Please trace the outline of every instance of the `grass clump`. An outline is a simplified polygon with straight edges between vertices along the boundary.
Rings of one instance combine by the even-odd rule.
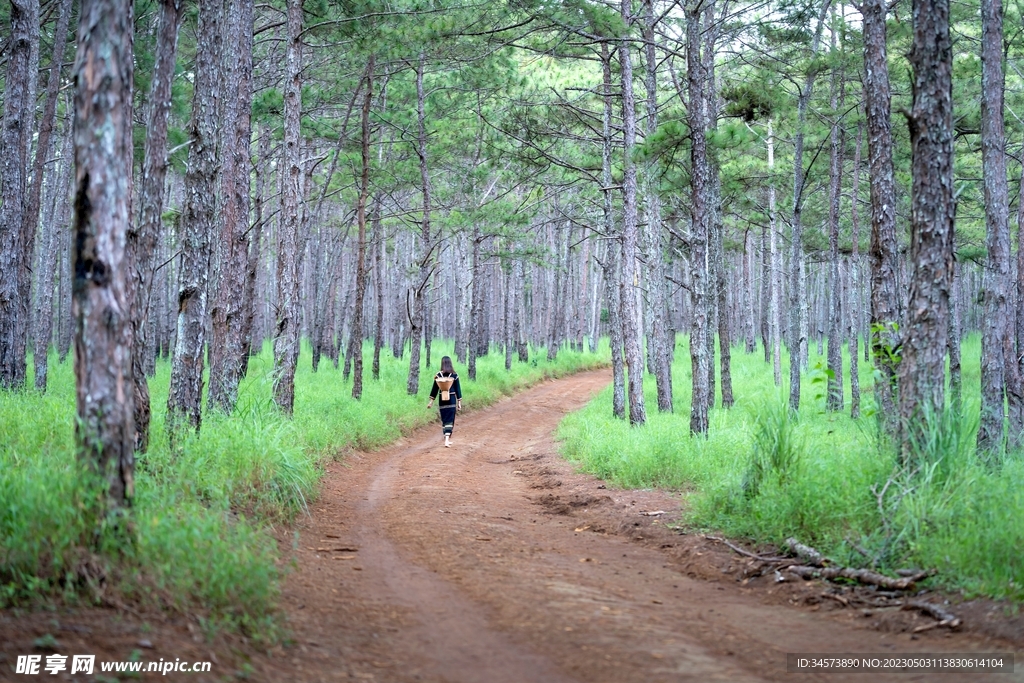
[[[690,363],[685,343],[677,351],[673,372],[676,399],[675,414],[648,414],[648,423],[638,430],[612,417],[610,388],[582,410],[565,418],[560,427],[563,454],[590,472],[626,487],[663,487],[681,492],[689,525],[781,545],[790,535],[818,548],[844,565],[889,570],[913,566],[939,569],[935,582],[968,594],[1024,601],[1024,524],[1024,459],[1019,452],[985,457],[977,453],[979,340],[976,335],[964,341],[964,393],[962,409],[926,418],[908,460],[900,460],[895,447],[879,435],[870,393],[872,368],[861,363],[862,409],[867,415],[859,420],[825,410],[820,358],[813,354],[802,387],[803,404],[797,414],[787,408],[788,385],[776,388],[762,354],[733,353],[734,408],[712,410],[707,438],[689,436]],[[644,390],[649,404],[654,404],[654,383],[649,377]],[[845,406],[850,406],[848,381]]]
[[[383,354],[379,382],[366,373],[362,401],[351,399],[351,382],[327,361],[313,374],[305,352],[297,373],[294,419],[285,419],[272,402],[272,358],[269,347],[250,361],[249,373],[240,386],[238,407],[232,416],[204,412],[201,433],[181,438],[172,452],[163,428],[170,373],[168,362],[160,362],[150,384],[153,412],[150,449],[136,460],[136,497],[126,519],[102,519],[102,491],[93,485],[75,457],[73,430],[75,411],[72,365],[51,363],[48,392],[0,392],[0,548],[0,607],[60,597],[66,601],[138,600],[197,614],[212,626],[239,629],[258,637],[275,637],[275,608],[283,569],[271,525],[288,521],[308,508],[327,459],[342,457],[347,450],[379,447],[420,426],[435,421],[437,413],[424,408],[435,368],[422,369],[418,396],[406,394],[408,363]],[[479,359],[476,383],[462,373],[466,408],[480,408],[540,380],[603,365],[607,354],[561,352],[553,363],[541,358],[504,370],[504,358],[495,353]],[[434,343],[436,356],[451,352],[451,344]],[[367,369],[373,348],[366,348]]]

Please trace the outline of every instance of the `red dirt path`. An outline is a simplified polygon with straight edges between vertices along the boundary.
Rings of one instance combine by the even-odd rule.
[[[706,547],[707,541],[678,536],[660,521],[673,515],[643,516],[642,511],[678,512],[678,501],[660,492],[606,489],[597,479],[577,474],[559,458],[551,435],[562,415],[582,406],[610,380],[603,370],[548,382],[484,411],[458,417],[451,450],[443,447],[439,428],[425,429],[382,451],[355,455],[332,467],[325,478],[323,494],[300,533],[297,571],[287,580],[284,597],[298,646],[264,670],[269,679],[315,681],[354,679],[384,681],[653,683],[657,681],[864,680],[863,676],[786,674],[786,652],[918,652],[1007,651],[1007,645],[965,634],[926,633],[919,636],[878,630],[878,622],[780,605],[763,589],[754,592],[735,581],[732,552]],[[891,680],[966,680],[963,675],[893,674]]]
[[[31,680],[10,674],[13,652],[32,652],[32,639],[53,632],[66,652],[85,646],[111,659],[122,659],[144,639],[152,644],[142,658],[216,659],[212,677],[171,675],[164,680],[226,680],[237,672],[257,681],[350,681],[485,683],[653,683],[661,681],[1024,681],[1021,627],[1014,619],[994,618],[992,628],[972,628],[986,618],[978,610],[963,632],[933,630],[916,636],[911,629],[931,619],[908,612],[852,609],[833,597],[837,589],[813,582],[775,584],[770,577],[743,579],[749,563],[723,546],[698,536],[678,534],[665,525],[679,518],[679,500],[663,492],[612,489],[590,476],[579,474],[558,457],[552,433],[563,414],[581,407],[610,380],[607,371],[596,371],[545,383],[487,409],[458,416],[452,449],[444,449],[439,426],[425,428],[380,451],[352,454],[327,469],[321,497],[294,530],[282,530],[280,539],[291,551],[294,568],[285,582],[282,602],[292,634],[288,643],[265,653],[231,635],[206,644],[188,621],[168,617],[149,619],[101,609],[26,613],[0,612],[0,680]],[[786,652],[881,653],[1008,652],[1017,649],[1017,674],[787,674]]]

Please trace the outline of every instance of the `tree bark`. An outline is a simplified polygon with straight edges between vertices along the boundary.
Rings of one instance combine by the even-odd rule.
[[[28,183],[28,163],[34,129],[38,64],[39,26],[39,0],[11,0],[10,24],[11,36],[7,53],[7,70],[4,86],[3,130],[0,136],[0,258],[0,388],[21,389],[25,386],[27,367],[27,340],[30,323],[24,288],[28,265],[31,261],[24,229]]]
[[[172,364],[166,426],[172,440],[186,424],[196,431],[200,429],[204,358],[208,309],[209,272],[211,261],[211,241],[216,218],[217,179],[220,169],[218,150],[218,120],[221,92],[222,6],[217,0],[200,0],[195,83],[188,167],[185,182],[185,204],[180,224],[181,249],[179,276],[177,336]]]
[[[844,74],[833,66],[830,91],[830,106],[833,119],[830,134],[829,211],[829,291],[827,299],[828,321],[828,349],[827,364],[828,368],[826,409],[830,411],[842,411],[844,406],[842,344],[842,292],[840,272],[839,239],[839,217],[842,177],[842,150],[845,146],[845,133],[840,133],[839,110],[845,99]],[[836,30],[831,31],[832,53],[836,54]],[[835,26],[835,10],[833,6],[832,21]]]
[[[745,305],[742,312],[745,343],[745,352],[750,355],[756,351],[756,311],[757,307],[754,268],[756,253],[753,231],[749,228],[744,233],[744,250],[742,256],[742,263],[743,283],[745,298]]]
[[[362,346],[363,336],[363,310],[368,277],[366,265],[366,206],[369,190],[370,139],[371,135],[370,116],[373,94],[373,82],[375,63],[374,56],[371,52],[366,69],[364,98],[361,120],[361,166],[360,189],[356,209],[358,234],[356,273],[356,284],[355,307],[351,331],[351,345],[353,361],[353,380],[352,397],[357,400],[361,398],[363,379]]]
[[[658,412],[673,412],[673,393],[670,351],[667,346],[668,342],[663,234],[660,196],[658,192],[656,159],[652,158],[644,164],[643,183],[645,202],[646,227],[643,234],[647,268],[648,296],[651,329],[648,343],[657,389]],[[653,0],[644,0],[644,32],[646,107],[645,132],[647,138],[653,138],[657,131],[658,125],[656,29],[658,19]]]
[[[372,364],[372,378],[378,381],[380,377],[380,352],[384,344],[384,293],[383,254],[386,244],[381,217],[381,202],[379,196],[375,200],[371,220],[374,242],[374,278],[376,293],[376,310],[374,340],[374,350]]]
[[[224,58],[227,94],[225,98],[221,155],[224,165],[221,177],[222,219],[217,251],[218,293],[212,309],[212,337],[209,382],[209,406],[231,414],[237,402],[238,391],[249,350],[243,335],[247,303],[245,299],[246,276],[250,246],[249,228],[251,144],[252,129],[251,122],[254,11],[253,0],[227,0],[228,24]]]
[[[708,292],[707,251],[712,218],[709,203],[710,166],[707,151],[704,83],[705,78],[701,53],[699,0],[692,0],[686,8],[688,90],[689,94],[688,121],[691,134],[691,204],[692,226],[690,240],[692,326],[690,334],[691,371],[692,383],[690,428],[691,434],[706,434],[708,429],[709,386],[708,377],[710,362],[708,351],[708,311],[712,305]]]
[[[1016,371],[1017,361],[1010,346],[1011,358],[1004,358],[1004,342],[1012,329],[1007,323],[1011,310],[1009,304],[1011,272],[1011,253],[1009,227],[1009,194],[1006,171],[1003,105],[1004,82],[1002,65],[1003,49],[1003,15],[1002,0],[981,0],[982,35],[981,46],[982,55],[981,134],[987,257],[981,303],[984,310],[982,329],[980,423],[977,437],[979,451],[996,451],[1002,448],[1005,416],[1004,402],[1008,397],[1012,403],[1016,397],[1006,392],[1006,374]]]
[[[646,421],[643,388],[643,355],[641,347],[640,330],[637,323],[638,313],[637,293],[638,279],[637,264],[638,246],[637,205],[637,174],[633,156],[636,143],[636,118],[631,47],[630,39],[622,39],[619,49],[622,90],[623,135],[623,220],[621,281],[623,337],[628,377],[629,418],[631,425],[643,425]],[[621,0],[621,17],[628,25],[630,18],[630,0]]]
[[[859,214],[859,188],[861,155],[863,134],[863,123],[858,128],[854,159],[851,198],[851,232],[852,252],[849,262],[848,317],[848,342],[850,357],[851,415],[854,420],[860,417],[860,397],[858,344],[860,311],[859,302],[860,293],[859,282],[860,253],[859,248],[860,233]]]
[[[254,333],[255,321],[259,303],[256,294],[256,287],[261,257],[261,245],[264,226],[265,182],[266,171],[263,165],[269,162],[270,150],[270,134],[268,130],[261,131],[257,127],[257,162],[254,167],[255,187],[254,213],[247,257],[243,300],[245,307],[241,322],[241,335],[244,353],[242,359],[241,374],[243,378],[247,373],[249,357],[261,351],[263,339],[258,339],[254,346]]]
[[[1017,294],[1015,334],[1011,333],[1015,338],[1016,343],[1013,347],[1013,353],[1004,358],[1008,363],[1011,359],[1017,363],[1016,373],[1008,370],[1007,375],[1017,381],[1015,386],[1008,385],[1010,405],[1009,412],[1010,448],[1019,448],[1024,440],[1024,247],[1024,195],[1024,165],[1023,163],[1019,187],[1017,221],[1018,235],[1017,274],[1016,290]]]
[[[149,107],[140,193],[140,209],[136,227],[128,229],[126,244],[126,265],[128,274],[130,314],[133,331],[132,363],[133,367],[136,450],[147,452],[150,433],[151,405],[146,369],[147,361],[151,299],[154,279],[155,257],[162,232],[162,215],[167,165],[167,136],[178,32],[183,12],[182,0],[163,0],[160,5],[155,62],[149,95]]]
[[[71,14],[71,0],[60,0],[54,32],[54,45],[50,63],[46,89],[46,97],[37,137],[32,179],[26,203],[22,230],[25,240],[25,255],[30,258],[35,254],[34,243],[40,215],[40,202],[46,161],[52,157],[51,139],[55,123],[61,71]],[[37,314],[34,323],[34,343],[35,387],[45,392],[47,380],[47,359],[52,326],[49,320],[44,323]],[[52,262],[52,245],[48,242],[53,225],[44,226],[43,243],[39,251],[39,258],[33,261],[40,264]],[[42,287],[52,287],[52,267],[44,267],[38,272],[37,289],[37,298],[43,298]],[[31,309],[31,274],[26,270],[26,277],[22,285],[22,294],[27,298],[25,302],[26,310]],[[40,326],[45,327],[46,337],[40,333]],[[50,316],[48,305],[43,315]],[[52,299],[52,290],[46,299]]]
[[[73,307],[77,419],[75,431],[78,457],[107,480],[107,504],[112,507],[128,505],[133,495],[135,430],[133,408],[131,348],[133,331],[128,313],[123,247],[130,218],[132,151],[132,123],[129,115],[133,83],[132,37],[133,33],[132,8],[129,0],[81,0],[75,73],[75,143],[76,177],[73,261],[74,283]]]
[[[300,140],[302,72],[302,46],[303,0],[287,0],[287,44],[285,66],[284,120],[284,171],[281,213],[279,224],[277,269],[278,289],[278,310],[274,342],[274,399],[279,408],[289,416],[293,414],[294,402],[294,380],[300,346],[299,330],[301,323],[298,258],[298,246],[302,192],[302,157]]]
[[[961,415],[962,407],[962,379],[961,356],[961,334],[959,298],[960,279],[959,274],[960,266],[954,261],[954,271],[950,295],[950,321],[947,346],[948,346],[950,383],[950,406],[956,416]]]
[[[807,308],[804,300],[805,272],[803,253],[803,237],[802,218],[805,184],[805,171],[803,167],[804,137],[807,109],[809,105],[816,76],[816,71],[812,66],[808,71],[798,97],[794,157],[793,209],[790,263],[791,278],[790,283],[790,408],[797,412],[800,402],[800,371],[806,354],[807,340],[806,324]],[[831,0],[823,0],[810,50],[811,59],[817,58],[821,35]]]
[[[55,271],[58,266],[63,241],[61,237],[65,230],[65,220],[74,165],[74,142],[70,125],[68,125],[63,149],[59,163],[59,173],[48,201],[47,215],[44,219],[44,235],[38,259],[38,278],[35,321],[35,384],[37,389],[45,392],[47,381],[47,358],[53,332]]]
[[[431,230],[431,189],[427,153],[427,139],[425,105],[426,96],[423,82],[426,57],[421,51],[417,65],[416,78],[417,102],[417,124],[418,128],[417,151],[421,180],[422,202],[422,217],[420,229],[420,243],[421,251],[419,259],[417,280],[413,289],[413,310],[410,335],[411,342],[410,367],[407,382],[407,394],[417,395],[420,370],[420,347],[424,324],[425,292],[433,267],[432,262],[434,249]],[[474,349],[471,341],[470,356],[470,378],[475,380]],[[479,273],[474,272],[474,298],[481,283],[476,279]],[[474,270],[479,246],[474,246]]]
[[[914,37],[910,60],[914,70],[913,107],[908,118],[912,150],[912,214],[911,227],[909,301],[899,372],[900,416],[903,422],[903,458],[908,457],[917,442],[924,437],[927,421],[938,417],[944,407],[945,351],[949,319],[949,295],[953,270],[954,211],[952,93],[952,44],[950,34],[949,0],[913,0]]]
[[[775,385],[781,388],[782,382],[781,358],[782,336],[782,322],[781,309],[783,266],[781,249],[779,247],[779,234],[776,223],[776,192],[773,175],[774,167],[774,134],[772,120],[768,119],[767,148],[769,178],[768,196],[769,214],[770,250],[771,274],[771,333],[773,348],[773,372]]]
[[[897,425],[898,326],[902,320],[902,297],[898,289],[898,247],[895,228],[895,193],[890,105],[891,100],[886,39],[886,0],[865,0],[862,4],[864,47],[864,63],[863,86],[868,137],[871,220],[872,227],[869,253],[871,266],[870,321],[870,345],[875,367],[880,374],[875,387],[877,412],[883,428],[891,434],[895,432]]]

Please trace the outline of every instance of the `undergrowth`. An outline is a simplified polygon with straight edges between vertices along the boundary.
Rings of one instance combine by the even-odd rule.
[[[854,421],[849,415],[849,384],[846,380],[845,413],[825,412],[824,359],[813,353],[803,382],[801,410],[794,415],[788,408],[788,384],[776,388],[762,353],[731,355],[735,406],[711,410],[709,436],[695,439],[689,435],[690,363],[685,340],[676,350],[673,377],[676,400],[674,415],[648,411],[648,424],[638,429],[611,417],[611,393],[608,389],[582,410],[563,419],[559,432],[564,454],[590,472],[624,487],[663,487],[681,492],[689,526],[780,545],[791,535],[814,546],[844,565],[890,570],[911,567],[938,569],[934,584],[973,595],[1024,601],[1024,458],[1019,452],[981,457],[975,448],[979,408],[979,339],[973,335],[963,344],[963,407],[960,415],[950,410],[925,419],[920,436],[905,463],[898,458],[895,447],[879,435],[871,395],[871,364],[860,363],[863,417]],[[645,377],[645,393],[649,406],[655,405],[654,377]]]
[[[382,353],[380,380],[372,380],[368,369],[372,347],[366,350],[363,400],[351,399],[351,383],[326,358],[316,374],[310,368],[308,347],[299,359],[294,420],[285,419],[272,403],[271,358],[269,347],[253,359],[240,388],[238,406],[232,416],[204,412],[200,434],[186,437],[175,452],[170,451],[163,427],[170,372],[167,361],[160,362],[150,384],[153,413],[150,450],[136,461],[136,495],[126,520],[100,519],[102,493],[90,483],[75,457],[73,433],[75,414],[74,381],[70,362],[59,364],[52,358],[48,391],[0,392],[0,607],[58,599],[68,603],[137,601],[196,614],[212,628],[232,628],[266,639],[276,638],[275,605],[283,569],[271,526],[291,521],[315,496],[325,462],[350,450],[376,448],[438,418],[425,406],[435,368],[423,368],[417,396],[406,394],[407,361]],[[560,352],[555,362],[547,362],[542,351],[535,350],[529,363],[516,363],[506,373],[503,356],[494,353],[479,359],[475,383],[461,367],[465,408],[474,410],[541,380],[603,365],[608,354]],[[451,344],[434,342],[434,364]]]

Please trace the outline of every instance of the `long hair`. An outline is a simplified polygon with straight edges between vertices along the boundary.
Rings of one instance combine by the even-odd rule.
[[[441,373],[450,375],[454,374],[454,370],[452,362],[450,356],[443,356],[441,360]]]

